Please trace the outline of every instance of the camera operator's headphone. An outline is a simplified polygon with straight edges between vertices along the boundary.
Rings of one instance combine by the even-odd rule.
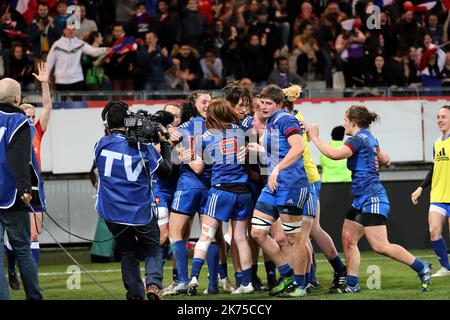
[[[127,113],[128,114],[130,113],[129,108],[129,106],[125,103],[121,101],[117,100],[112,100],[110,101],[109,101],[102,111],[101,115],[103,122],[104,125],[106,129],[109,129],[107,121],[107,115],[111,108],[117,106],[124,109]]]

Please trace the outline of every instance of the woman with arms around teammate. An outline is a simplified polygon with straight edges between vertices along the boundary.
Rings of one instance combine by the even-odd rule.
[[[429,291],[431,266],[428,262],[423,262],[414,256],[401,246],[389,242],[387,234],[386,222],[390,211],[390,204],[385,190],[380,181],[379,174],[379,162],[385,165],[389,164],[389,156],[384,152],[380,151],[378,141],[369,130],[370,124],[379,119],[378,115],[363,106],[352,106],[346,112],[344,120],[345,133],[350,136],[342,147],[336,148],[331,147],[319,138],[319,129],[317,125],[311,125],[308,131],[309,138],[323,154],[333,160],[348,159],[348,167],[352,172],[352,193],[354,200],[344,222],[342,233],[342,240],[346,259],[347,273],[346,281],[339,292],[346,293],[354,293],[360,291],[358,276],[360,261],[360,253],[357,245],[360,239],[365,235],[370,245],[374,251],[410,266],[420,277],[422,291]]]

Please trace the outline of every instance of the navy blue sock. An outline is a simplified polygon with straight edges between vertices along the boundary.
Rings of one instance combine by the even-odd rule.
[[[268,281],[272,281],[276,280],[276,267],[273,261],[265,261],[264,263]]]
[[[294,285],[295,285],[301,289],[305,289],[306,285],[306,279],[305,275],[298,275],[294,274],[293,279]]]
[[[251,268],[252,274],[252,278],[256,278],[257,276],[258,266],[257,264],[253,264]]]
[[[252,275],[253,271],[252,268],[249,268],[242,271],[242,284],[243,286],[247,286],[252,280]]]
[[[199,275],[202,267],[204,263],[204,259],[198,258],[194,258],[192,261],[192,267],[190,280],[191,279],[194,277],[199,278]]]
[[[11,274],[15,274],[16,272],[16,260],[14,251],[7,248],[6,249],[7,258],[8,264],[8,273]],[[0,271],[3,272],[3,270]]]
[[[218,280],[219,258],[219,248],[217,244],[218,243],[211,243],[208,249],[206,259],[207,259],[207,263],[209,275],[209,288],[213,288],[214,289],[218,288]]]
[[[243,274],[241,270],[240,272],[235,272],[235,276],[236,288],[238,288],[242,283]]]
[[[165,262],[168,255],[169,250],[167,245],[162,245],[161,247],[162,263],[162,267],[164,267]]]
[[[308,285],[311,281],[310,272],[306,272],[305,275],[305,285]]]
[[[227,278],[227,263],[225,262],[226,263],[219,264],[218,274],[219,273],[221,279],[223,279]]]
[[[420,273],[420,272],[424,267],[424,263],[420,260],[417,258],[416,258],[413,263],[410,267],[415,271],[418,273]]]
[[[177,265],[178,275],[179,281],[183,282],[187,282],[189,280],[188,271],[188,256],[186,246],[183,240],[180,240],[173,243],[172,244],[172,251]]]
[[[359,282],[359,280],[358,276],[355,276],[347,275],[346,279],[346,283],[351,286],[354,286],[358,284]]]
[[[310,274],[310,282],[312,282],[316,280],[316,266],[317,266],[315,262],[315,261],[314,259],[312,265],[311,263]]]
[[[336,256],[336,257],[330,260],[329,261],[334,271],[335,272],[339,274],[340,273],[344,272],[346,269],[345,265],[342,261],[339,255]]]
[[[173,281],[178,281],[178,272],[176,267],[174,267],[172,271],[172,277]]]
[[[435,252],[442,267],[443,267],[450,270],[450,266],[449,261],[446,244],[444,239],[442,237],[441,239],[434,241],[432,241],[432,245]]]
[[[284,278],[290,277],[292,275],[293,271],[291,267],[287,264],[283,265],[278,267],[278,268],[280,275]]]

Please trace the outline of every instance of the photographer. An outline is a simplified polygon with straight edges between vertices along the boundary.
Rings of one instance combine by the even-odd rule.
[[[99,174],[98,200],[96,205],[96,209],[100,216],[105,219],[109,229],[114,236],[121,256],[122,279],[127,292],[126,296],[128,300],[144,300],[144,289],[149,300],[161,300],[160,290],[162,286],[162,261],[158,227],[155,210],[152,205],[154,200],[151,182],[151,174],[156,173],[161,177],[166,177],[171,174],[172,168],[170,146],[166,138],[160,131],[164,130],[160,125],[158,132],[158,136],[147,140],[159,140],[161,148],[161,157],[152,144],[139,142],[131,144],[129,134],[125,127],[125,118],[132,118],[127,105],[119,101],[110,101],[102,112],[102,119],[106,122],[111,134],[101,138],[95,149],[95,159]],[[140,276],[139,260],[142,256],[145,260],[145,288]]]

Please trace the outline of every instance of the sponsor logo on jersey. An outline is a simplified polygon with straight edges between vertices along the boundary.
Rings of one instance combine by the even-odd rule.
[[[447,156],[445,150],[444,146],[440,152],[436,155],[435,160],[436,161],[448,161],[450,160],[448,154]]]

